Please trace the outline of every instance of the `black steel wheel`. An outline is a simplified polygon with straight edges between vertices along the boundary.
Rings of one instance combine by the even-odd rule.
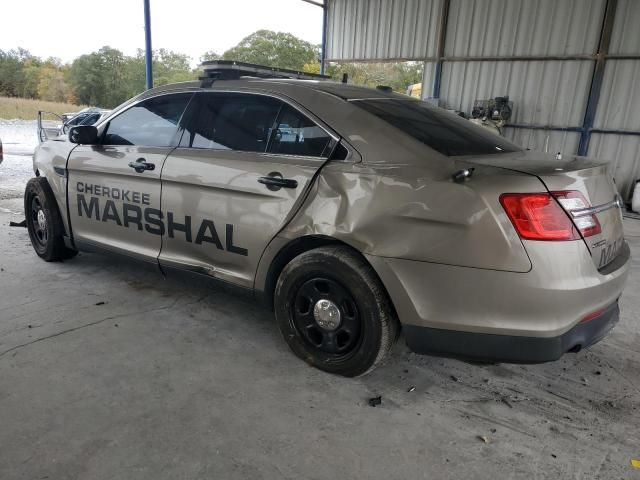
[[[57,261],[73,257],[78,251],[66,247],[64,241],[64,225],[51,188],[46,179],[42,177],[31,178],[26,187],[24,199],[24,206],[27,228],[33,248],[40,257],[47,261]]]
[[[361,326],[361,320],[356,302],[350,292],[338,282],[330,278],[324,277],[316,277],[305,282],[298,290],[292,306],[291,316],[295,327],[310,347],[328,354],[342,355],[350,353],[357,345],[360,338]]]
[[[42,203],[37,195],[33,195],[31,202],[31,213],[30,220],[32,224],[32,228],[34,233],[33,238],[40,248],[46,248],[48,240],[48,230],[46,220],[46,214],[42,207]]]
[[[274,296],[274,305],[277,323],[287,343],[295,354],[312,365],[328,372],[351,377],[367,373],[383,360],[397,337],[399,326],[388,296],[376,274],[360,254],[345,246],[328,246],[311,250],[300,255],[287,264],[278,278]]]

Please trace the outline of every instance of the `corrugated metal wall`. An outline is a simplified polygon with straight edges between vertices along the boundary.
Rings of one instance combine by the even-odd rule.
[[[327,60],[413,59],[421,59],[435,55],[435,51],[438,16],[442,0],[332,0],[329,4],[329,13],[327,29]]]
[[[604,9],[604,0],[453,0],[450,7],[445,52],[447,56],[474,56],[479,57],[521,55],[568,55],[594,52],[597,47]]]
[[[423,95],[439,97],[444,107],[470,112],[474,100],[509,95],[514,104],[513,116],[504,132],[505,136],[528,148],[573,154],[580,152],[608,160],[621,192],[628,199],[634,179],[640,179],[640,12],[640,0],[329,0],[327,59],[341,61],[422,60],[425,64]],[[610,41],[605,40],[608,24],[610,29]]]
[[[471,112],[474,100],[490,98],[507,93],[514,102],[514,108],[511,122],[528,124],[573,126],[581,124],[583,120],[593,67],[593,62],[587,61],[490,61],[484,62],[471,61],[467,62],[444,62],[440,97],[445,108]]]

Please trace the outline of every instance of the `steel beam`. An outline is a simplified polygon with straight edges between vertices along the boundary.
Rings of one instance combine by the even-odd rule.
[[[596,59],[587,102],[577,154],[582,156],[587,155],[589,146],[590,138],[596,114],[604,77],[606,60],[606,56],[609,48],[617,6],[617,0],[607,0],[603,21]]]
[[[146,80],[146,88],[149,89],[153,88],[152,59],[151,29],[150,16],[150,0],[144,0],[144,10],[145,32],[145,58]]]
[[[582,134],[583,130],[583,126],[568,126],[546,125],[519,123],[513,124],[505,124],[504,128],[526,129],[537,130],[543,130],[556,131],[580,133]],[[599,128],[592,128],[587,131],[591,134],[608,134],[630,136],[640,136],[640,131],[615,129]]]
[[[440,94],[442,75],[442,71],[444,59],[446,39],[446,33],[448,21],[450,5],[450,0],[443,0],[439,22],[439,33],[436,54],[436,65],[434,77],[433,94],[433,98],[439,98]],[[424,81],[423,83],[423,89],[424,87]]]
[[[326,50],[327,40],[327,35],[328,13],[328,6],[327,4],[328,0],[323,0],[323,6],[322,4],[323,12],[322,37],[321,49],[320,70],[320,74],[325,75]],[[309,2],[312,3],[316,2]]]
[[[324,8],[326,8],[326,0],[322,0],[324,1],[322,3],[318,1],[312,0],[301,0],[303,1],[310,4]]]
[[[387,62],[405,62],[409,61],[432,62],[442,61],[443,62],[477,62],[500,61],[569,61],[571,60],[594,61],[598,59],[598,54],[575,54],[571,55],[551,55],[547,56],[541,55],[523,55],[501,56],[447,56],[439,57],[435,56],[431,57],[404,57],[376,58],[361,59],[356,58],[347,60],[341,59],[328,59],[326,60],[339,63],[342,62],[374,63]],[[618,59],[621,60],[640,60],[640,55],[632,54],[608,54],[601,56],[608,60]]]

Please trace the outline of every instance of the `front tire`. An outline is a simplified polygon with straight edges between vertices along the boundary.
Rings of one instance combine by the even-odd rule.
[[[64,243],[64,225],[51,188],[46,179],[42,177],[36,177],[28,181],[25,191],[24,205],[27,227],[32,246],[38,255],[46,261],[58,261],[70,258],[76,255],[78,251],[67,248]]]
[[[327,246],[308,251],[293,259],[283,270],[276,285],[274,303],[276,319],[281,332],[292,351],[308,363],[324,371],[348,377],[353,377],[367,373],[380,363],[386,357],[398,335],[399,326],[388,296],[376,274],[361,256],[346,246]]]

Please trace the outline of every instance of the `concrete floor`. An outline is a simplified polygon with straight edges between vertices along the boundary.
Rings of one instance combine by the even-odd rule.
[[[640,221],[627,220],[626,227],[634,258],[630,281],[622,300],[622,320],[609,337],[589,350],[541,366],[473,365],[454,360],[413,355],[400,341],[387,364],[362,379],[344,379],[324,374],[307,366],[289,352],[268,311],[236,293],[210,288],[195,280],[161,277],[156,270],[113,257],[85,254],[64,263],[44,263],[31,249],[26,229],[8,227],[9,220],[21,221],[21,199],[0,199],[0,417],[0,479],[252,479],[565,478],[640,479],[630,460],[640,457],[640,325]],[[381,394],[382,405],[372,409],[366,400]]]

